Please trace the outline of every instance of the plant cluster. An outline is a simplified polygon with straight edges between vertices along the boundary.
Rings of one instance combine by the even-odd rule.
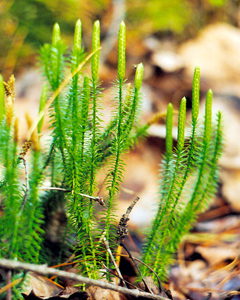
[[[36,123],[27,115],[29,131],[27,140],[23,147],[19,149],[18,120],[14,115],[14,76],[6,84],[0,77],[0,149],[1,169],[0,188],[2,212],[0,222],[0,257],[31,262],[52,264],[45,239],[47,219],[57,205],[64,203],[67,211],[67,223],[61,237],[61,247],[58,254],[59,263],[63,261],[67,246],[75,251],[75,259],[79,261],[79,271],[94,279],[98,278],[102,260],[109,269],[111,264],[109,253],[103,249],[102,241],[104,236],[114,254],[117,244],[117,231],[115,211],[120,184],[123,180],[124,165],[122,155],[127,152],[139,137],[144,136],[152,122],[142,126],[138,123],[140,104],[140,91],[143,75],[143,64],[138,64],[133,87],[125,81],[125,62],[126,32],[124,22],[120,25],[118,41],[118,77],[115,83],[116,96],[112,98],[114,107],[109,123],[103,127],[101,107],[102,89],[98,78],[100,41],[100,24],[98,20],[93,25],[92,44],[92,53],[86,56],[81,45],[82,30],[80,19],[76,24],[72,53],[66,52],[67,47],[61,38],[59,24],[54,25],[52,43],[43,45],[40,52],[43,72],[47,82],[43,87],[40,103],[39,116]],[[159,207],[146,241],[142,258],[143,262],[153,268],[160,277],[166,276],[166,266],[171,262],[172,256],[183,236],[190,228],[196,215],[213,195],[217,185],[217,161],[222,149],[221,114],[218,114],[216,125],[212,125],[212,91],[207,92],[205,122],[202,128],[198,124],[200,72],[196,67],[193,83],[192,131],[189,138],[185,140],[186,98],[182,99],[179,113],[177,146],[173,152],[172,146],[173,106],[169,104],[167,113],[166,130],[166,153],[162,167]],[[48,145],[41,145],[40,135],[44,117],[47,112],[51,116],[51,137]],[[108,196],[104,201],[98,195],[96,175],[103,166],[107,169],[105,184]],[[83,74],[82,67],[91,58],[91,77]],[[145,276],[152,273],[144,264],[142,271]]]
[[[194,73],[192,95],[192,111],[191,132],[189,137],[185,140],[186,98],[184,97],[181,101],[178,120],[178,128],[177,147],[173,150],[172,128],[173,126],[173,107],[171,103],[168,106],[166,124],[166,153],[161,166],[161,176],[159,184],[159,201],[157,213],[147,236],[147,240],[144,247],[143,257],[143,261],[152,267],[159,277],[166,277],[166,266],[172,262],[173,254],[177,249],[182,237],[189,232],[198,213],[202,211],[213,197],[217,189],[218,183],[218,167],[217,163],[222,151],[223,140],[222,133],[222,115],[220,111],[216,117],[216,122],[212,123],[212,104],[213,92],[209,90],[206,97],[205,112],[205,120],[203,126],[199,120],[200,70],[197,66]],[[145,265],[143,268],[143,274],[147,275],[149,271]]]
[[[116,236],[113,229],[116,224],[114,209],[117,195],[122,178],[123,165],[122,154],[127,152],[129,148],[134,142],[137,133],[136,126],[140,104],[140,91],[143,74],[143,64],[137,66],[134,87],[125,83],[125,24],[121,23],[119,33],[118,56],[118,78],[116,82],[116,95],[113,100],[114,109],[109,124],[104,127],[101,118],[101,89],[98,77],[100,41],[100,24],[98,20],[94,24],[92,38],[92,54],[86,57],[81,46],[81,22],[77,21],[72,52],[69,59],[66,54],[66,46],[61,38],[59,24],[54,24],[52,44],[45,44],[40,51],[40,58],[42,62],[44,74],[48,81],[48,85],[44,85],[40,101],[40,112],[37,127],[33,123],[30,117],[28,117],[31,138],[24,146],[21,152],[18,148],[18,120],[13,116],[14,93],[14,76],[5,85],[7,97],[5,106],[3,81],[1,81],[2,97],[1,150],[2,172],[1,193],[3,198],[2,203],[4,212],[1,221],[1,257],[16,259],[32,262],[42,261],[44,249],[41,249],[42,227],[45,218],[46,206],[48,210],[64,199],[67,207],[68,222],[67,229],[77,234],[76,251],[84,261],[83,268],[89,277],[98,277],[97,272],[101,255],[99,244],[99,238],[104,230],[108,242],[114,241]],[[106,186],[109,195],[99,214],[99,204],[96,199],[103,204],[96,195],[97,191],[96,174],[103,165],[107,165]],[[51,118],[52,140],[48,150],[41,151],[40,138],[41,129],[45,112],[48,108]],[[81,69],[85,62],[91,58],[91,77],[82,74]],[[27,164],[26,153],[32,143],[31,162],[27,173]],[[50,181],[49,191],[42,195],[39,190],[44,186],[46,180]],[[19,177],[22,170],[26,173],[26,182],[21,182]],[[71,76],[66,76],[69,64],[71,68]],[[49,92],[54,93],[47,103]],[[100,214],[98,219],[100,226],[96,225],[96,218]],[[67,85],[66,90],[61,92],[63,85]],[[7,231],[6,224],[10,224]],[[110,261],[107,254],[106,260]]]

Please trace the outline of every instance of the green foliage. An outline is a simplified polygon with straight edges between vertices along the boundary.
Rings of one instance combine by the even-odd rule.
[[[43,231],[41,227],[43,218],[41,204],[39,200],[39,192],[38,188],[41,182],[41,176],[39,172],[41,165],[40,161],[42,157],[40,152],[35,146],[32,155],[32,161],[30,169],[18,156],[16,128],[13,128],[13,124],[8,122],[10,119],[4,118],[0,126],[1,135],[0,142],[1,152],[0,150],[1,166],[1,204],[3,211],[0,223],[0,256],[6,258],[17,259],[34,263],[38,263],[39,259],[39,252],[43,236]],[[29,179],[30,191],[27,182],[22,183],[21,174],[24,170],[29,173]],[[9,104],[6,108],[6,114],[8,114],[11,108]]]
[[[76,242],[70,246],[75,249],[76,258],[84,262],[78,265],[80,271],[92,278],[97,278],[101,259],[106,260],[106,264],[110,266],[109,256],[103,252],[103,245],[98,241],[104,230],[107,238],[114,250],[116,239],[116,221],[114,213],[120,183],[123,179],[123,165],[122,154],[127,152],[135,140],[143,72],[143,64],[139,65],[136,71],[135,88],[125,84],[125,47],[126,41],[125,24],[121,23],[119,34],[119,77],[115,83],[117,94],[113,99],[114,107],[110,123],[104,127],[101,118],[101,88],[98,79],[100,40],[100,25],[99,21],[94,22],[92,39],[91,78],[83,74],[79,66],[86,60],[81,44],[81,24],[80,20],[76,23],[72,54],[66,52],[67,48],[61,38],[59,25],[55,24],[53,30],[52,44],[44,44],[40,51],[43,73],[47,81],[43,88],[39,106],[40,115],[37,128],[40,133],[44,117],[40,114],[49,107],[49,111],[51,118],[51,145],[44,145],[44,151],[40,151],[39,139],[35,128],[31,138],[33,149],[30,154],[30,158],[26,158],[26,153],[30,143],[19,153],[18,142],[13,121],[13,101],[4,107],[4,102],[1,100],[3,120],[1,124],[1,163],[3,167],[1,189],[3,216],[0,223],[1,234],[1,257],[19,259],[29,262],[44,262],[49,253],[43,240],[46,227],[43,223],[49,219],[54,208],[62,203],[63,198],[67,208],[68,223],[65,231],[59,239],[66,242],[70,236],[74,235]],[[96,179],[96,175],[100,168],[106,165],[107,173],[106,188],[109,195],[105,202],[105,207],[101,208],[96,197],[98,192]],[[59,92],[69,65],[72,72],[67,87],[63,92]],[[50,182],[52,190],[40,193],[40,187],[44,187],[46,181]],[[55,93],[50,104],[46,101],[50,92]],[[20,171],[25,172],[23,184],[20,176]],[[33,124],[29,120],[29,128]]]
[[[184,1],[176,0],[169,2],[168,0],[164,0],[160,1],[154,0],[150,2],[146,0],[141,1],[137,4],[131,0],[129,3],[129,14],[126,16],[130,19],[130,24],[134,24],[134,29],[140,26],[144,33],[147,30],[154,31],[163,30],[169,30],[175,32],[181,32],[187,25],[189,21],[190,15],[192,10],[189,1]],[[136,23],[139,26],[135,26]]]
[[[191,134],[188,140],[184,142],[186,109],[186,98],[182,99],[180,106],[178,122],[178,133],[177,148],[172,151],[172,129],[173,111],[170,103],[168,107],[166,126],[166,153],[165,158],[162,164],[162,177],[160,181],[159,190],[160,198],[158,210],[148,233],[143,255],[143,261],[147,264],[153,267],[154,271],[163,279],[166,275],[166,267],[172,262],[174,253],[175,253],[182,238],[190,229],[196,217],[197,213],[201,212],[208,202],[213,196],[216,190],[218,181],[218,171],[217,162],[222,150],[222,138],[221,125],[222,117],[220,112],[218,113],[216,123],[212,125],[212,90],[208,91],[206,99],[205,119],[203,131],[198,120],[199,106],[200,72],[199,68],[195,68],[193,83],[192,108],[192,129]],[[149,270],[146,266],[142,266],[143,275],[149,275]]]
[[[219,12],[222,18],[224,16],[231,22],[225,11],[228,11],[231,15],[232,11],[229,6],[234,6],[234,1],[228,0],[211,0],[196,2],[188,0],[175,0],[171,1],[165,0],[160,1],[156,0],[149,1],[143,0],[136,2],[133,0],[129,0],[127,4],[128,8],[126,16],[127,24],[133,30],[132,34],[134,39],[134,34],[139,36],[148,35],[154,33],[170,33],[181,38],[181,39],[190,33],[195,36],[197,32],[209,23],[209,15],[211,15],[211,20],[219,21]]]
[[[224,6],[222,5],[226,4],[227,0],[209,0],[209,3],[214,6],[219,7]]]
[[[93,26],[92,43],[92,53],[86,57],[81,44],[82,27],[79,19],[76,24],[72,51],[68,52],[65,44],[61,38],[59,25],[55,24],[53,30],[52,43],[44,45],[40,51],[42,70],[47,82],[43,87],[40,102],[38,123],[35,127],[31,119],[27,117],[31,137],[20,151],[19,147],[17,118],[14,122],[14,77],[5,83],[6,99],[4,108],[3,84],[0,77],[0,148],[1,170],[0,194],[3,211],[0,221],[0,257],[22,260],[28,262],[46,262],[50,264],[64,261],[65,249],[74,249],[76,259],[81,261],[79,271],[91,278],[98,278],[102,260],[110,269],[111,265],[108,252],[104,251],[101,238],[104,233],[114,253],[116,246],[117,222],[115,212],[120,185],[123,180],[124,163],[122,158],[139,137],[144,136],[151,122],[141,127],[138,123],[141,95],[140,91],[143,78],[143,63],[137,66],[133,89],[131,84],[126,84],[125,67],[126,30],[123,21],[120,26],[118,44],[118,77],[115,83],[116,94],[112,100],[114,108],[109,123],[105,126],[101,118],[101,105],[102,89],[98,78],[100,43],[100,22],[96,21]],[[207,92],[205,122],[202,130],[198,127],[200,70],[196,67],[193,83],[192,131],[189,140],[185,142],[186,98],[182,99],[179,111],[177,148],[173,151],[172,131],[173,123],[173,104],[168,105],[166,125],[166,153],[162,168],[159,207],[144,248],[143,261],[153,267],[160,276],[165,275],[166,269],[181,238],[189,229],[193,222],[197,212],[201,211],[216,190],[217,180],[217,163],[222,147],[221,116],[219,112],[216,125],[211,125],[212,103],[212,91]],[[47,246],[46,238],[47,222],[51,217],[54,210],[57,206],[66,207],[67,223],[63,233],[58,238],[62,248],[55,255],[55,260],[50,257],[51,250]],[[106,171],[105,187],[108,194],[104,207],[100,207],[101,202],[97,196],[98,192],[96,176],[103,166]],[[40,133],[45,112],[51,115],[51,129],[50,144],[40,146]],[[82,67],[91,57],[91,77],[83,74]],[[44,192],[46,182],[50,183],[50,190]],[[194,186],[189,187],[192,176],[195,180]],[[143,274],[148,275],[148,269],[143,266]],[[32,150],[26,155],[32,144]],[[183,203],[183,197],[189,201]],[[48,93],[53,94],[48,100]]]

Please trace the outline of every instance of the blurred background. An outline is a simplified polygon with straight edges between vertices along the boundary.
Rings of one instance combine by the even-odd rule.
[[[166,39],[167,38],[179,44],[191,38],[196,37],[201,30],[210,24],[214,24],[218,22],[224,22],[232,25],[238,27],[239,23],[239,0],[174,0],[170,2],[167,0],[141,0],[137,1],[131,0],[126,1],[122,0],[83,0],[79,1],[73,0],[55,0],[51,1],[41,0],[0,0],[0,71],[4,76],[8,76],[12,72],[20,72],[23,67],[35,65],[36,54],[42,44],[50,41],[53,24],[57,21],[61,26],[62,34],[65,40],[71,45],[74,27],[76,21],[79,17],[83,23],[84,38],[87,49],[90,45],[91,33],[93,22],[98,19],[101,23],[101,29],[102,41],[104,42],[117,32],[119,23],[124,20],[127,26],[128,34],[128,54],[137,58],[146,55],[146,51],[143,47],[143,43],[146,38],[153,37],[158,40]],[[111,63],[111,50],[110,53],[104,54],[104,59]]]
[[[153,114],[159,111],[166,111],[167,104],[171,101],[177,111],[182,97],[186,95],[188,111],[191,111],[191,89],[194,67],[198,65],[201,70],[201,110],[203,114],[205,94],[210,87],[214,93],[213,111],[223,110],[224,115],[225,149],[220,162],[221,166],[220,182],[218,194],[208,211],[200,216],[194,230],[221,234],[235,230],[235,243],[230,246],[237,250],[232,255],[225,248],[225,256],[216,251],[211,252],[198,243],[185,242],[185,260],[197,253],[210,265],[219,253],[219,262],[228,260],[233,261],[239,255],[240,193],[240,30],[240,0],[234,0],[110,0],[0,0],[0,70],[6,82],[13,72],[16,78],[16,113],[21,119],[21,136],[25,139],[26,129],[24,116],[27,109],[33,116],[37,115],[42,83],[38,65],[38,51],[43,44],[51,42],[52,29],[55,22],[59,22],[62,37],[71,51],[75,23],[80,17],[83,28],[83,45],[87,52],[91,50],[91,42],[92,26],[95,20],[101,20],[101,54],[100,79],[103,83],[105,96],[104,101],[106,119],[109,114],[112,83],[116,77],[117,59],[117,35],[120,22],[124,20],[127,28],[126,75],[129,81],[133,80],[135,72],[132,66],[141,62],[144,64],[143,105],[142,122],[149,120]],[[142,232],[149,223],[154,214],[154,204],[157,200],[158,171],[165,144],[165,122],[150,127],[148,138],[131,151],[126,163],[125,179],[119,198],[118,216],[122,215],[137,194],[141,199],[132,212],[130,222],[132,230]],[[186,274],[181,267],[174,276],[181,274],[183,281]],[[216,243],[209,248],[223,246]],[[235,284],[240,285],[239,275]],[[99,181],[103,180],[100,174]]]

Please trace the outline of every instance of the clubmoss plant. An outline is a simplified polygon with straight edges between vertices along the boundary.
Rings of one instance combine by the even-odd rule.
[[[18,122],[14,115],[14,76],[5,84],[0,76],[0,149],[1,169],[0,188],[2,212],[0,222],[0,257],[22,260],[27,262],[52,264],[62,262],[70,255],[66,250],[74,251],[80,272],[93,279],[98,278],[102,260],[110,269],[111,263],[109,255],[102,245],[102,238],[104,234],[113,252],[117,249],[117,222],[115,211],[120,185],[123,180],[124,165],[122,156],[132,147],[138,138],[145,135],[148,128],[154,121],[141,126],[138,122],[141,99],[141,88],[143,77],[143,67],[141,63],[137,66],[133,87],[125,80],[125,65],[126,30],[124,22],[120,24],[118,44],[118,76],[115,85],[116,95],[113,99],[114,108],[108,125],[103,125],[101,105],[102,91],[98,76],[100,48],[100,24],[98,20],[93,24],[92,45],[92,53],[86,56],[81,45],[82,26],[79,19],[76,24],[72,51],[67,53],[67,48],[61,37],[59,24],[54,24],[52,43],[44,45],[40,51],[40,58],[45,79],[40,100],[39,116],[35,124],[28,115],[29,137],[23,146],[19,148]],[[196,68],[193,81],[192,130],[190,137],[185,140],[186,98],[182,99],[179,112],[177,148],[173,150],[172,132],[173,122],[173,104],[168,104],[166,126],[166,153],[162,166],[162,178],[160,184],[160,199],[159,206],[144,248],[143,261],[154,269],[159,276],[166,275],[166,267],[171,261],[172,255],[181,239],[193,223],[196,213],[200,211],[215,192],[217,183],[217,161],[222,149],[221,114],[218,114],[216,126],[211,124],[212,91],[207,94],[204,129],[199,128],[198,114],[199,110],[199,89],[200,75],[199,68]],[[46,241],[46,226],[57,206],[66,206],[67,224],[59,239],[61,246],[53,257]],[[98,195],[96,175],[104,165],[106,171],[105,187],[109,196],[103,201]],[[40,136],[44,117],[49,112],[51,133],[47,146],[42,144]],[[88,60],[91,61],[91,76],[84,75],[82,67]],[[144,275],[149,275],[149,270],[145,265],[142,269]],[[195,185],[189,186],[191,177],[195,178]],[[6,95],[4,100],[4,87]]]
[[[179,111],[177,145],[176,149],[172,150],[172,135],[173,113],[172,105],[168,104],[166,127],[166,153],[162,164],[162,168],[159,190],[160,198],[158,210],[154,219],[145,244],[142,261],[151,266],[161,279],[166,276],[166,267],[172,262],[173,256],[177,249],[183,235],[187,233],[193,224],[197,214],[201,211],[212,198],[216,191],[218,180],[218,171],[217,162],[222,150],[222,135],[221,128],[222,116],[220,112],[217,115],[216,123],[212,124],[212,102],[213,92],[209,90],[206,97],[204,129],[201,128],[201,123],[198,119],[199,107],[200,71],[197,66],[194,73],[193,82],[191,136],[185,140],[186,99],[182,98]],[[142,266],[143,275],[149,275],[149,270],[146,266]]]
[[[91,78],[83,74],[79,66],[85,62],[86,56],[81,45],[81,24],[80,20],[76,23],[73,47],[70,57],[70,67],[72,75],[68,76],[69,57],[66,52],[67,48],[61,38],[59,25],[55,24],[53,30],[52,44],[45,44],[40,51],[40,57],[43,73],[48,82],[43,87],[40,102],[40,115],[36,129],[41,133],[44,115],[48,106],[51,119],[51,141],[44,151],[39,150],[46,146],[40,146],[41,140],[36,135],[36,130],[28,117],[28,123],[32,133],[30,140],[25,143],[24,147],[20,151],[13,124],[14,94],[14,82],[13,77],[5,86],[7,97],[4,105],[3,81],[0,82],[1,110],[1,153],[2,169],[1,186],[2,204],[4,213],[1,219],[1,256],[6,258],[19,259],[31,262],[44,262],[47,256],[45,251],[46,243],[41,242],[44,238],[44,223],[51,215],[51,211],[63,201],[66,203],[68,220],[67,231],[63,235],[67,238],[74,234],[76,241],[71,247],[75,248],[77,259],[84,260],[79,266],[80,271],[92,278],[97,278],[101,259],[106,259],[106,265],[110,265],[108,254],[102,254],[103,247],[99,247],[99,239],[104,231],[110,244],[116,243],[116,219],[114,212],[123,170],[122,154],[127,152],[130,147],[134,142],[140,102],[140,91],[143,74],[143,64],[139,65],[137,69],[134,88],[125,83],[125,57],[126,35],[125,23],[121,23],[119,32],[118,57],[118,77],[116,83],[117,97],[113,99],[115,107],[109,124],[104,127],[101,118],[101,90],[98,78],[100,41],[100,22],[96,21],[93,27],[92,44],[91,65]],[[99,204],[103,204],[97,196],[97,189],[96,174],[103,165],[108,165],[106,185],[109,195],[103,208]],[[69,78],[66,89],[61,93],[64,77]],[[24,172],[24,184],[20,179],[20,172]],[[33,150],[26,156],[31,145]],[[45,184],[46,180],[50,182],[50,187]],[[4,225],[10,223],[7,231]],[[55,95],[48,100],[49,94]],[[59,263],[64,258],[59,257]],[[48,263],[53,263],[50,259]]]

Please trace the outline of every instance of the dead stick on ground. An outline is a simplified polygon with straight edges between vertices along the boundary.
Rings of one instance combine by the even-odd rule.
[[[124,287],[128,287],[127,286],[123,278],[119,268],[118,267],[116,262],[114,258],[110,248],[109,245],[109,244],[105,236],[104,235],[103,240],[104,244],[106,249],[109,254],[112,261],[117,272],[120,279],[122,280]]]
[[[140,297],[144,297],[149,299],[164,300],[169,300],[169,299],[161,296],[139,291],[140,290],[132,290],[118,286],[98,280],[94,280],[80,275],[50,268],[44,265],[37,265],[19,262],[17,261],[4,259],[0,259],[0,267],[8,269],[22,269],[22,270],[35,272],[44,276],[49,275],[70,279],[90,285],[98,286],[102,288],[107,289],[113,290],[127,295],[133,296],[137,298]]]
[[[148,265],[139,259],[135,257],[132,256],[135,261],[137,261],[145,266],[153,272],[157,279],[159,288],[160,290],[160,292],[164,293],[164,289],[163,288],[159,277],[155,271]],[[129,255],[120,254],[120,256],[125,257],[129,257]]]
[[[135,285],[124,279],[122,279],[112,270],[107,268],[107,265],[106,267],[102,261],[101,263],[104,269],[117,278],[121,279],[122,280],[127,284],[135,289],[139,289],[141,291],[146,292],[140,288],[137,288]]]
[[[153,294],[152,290],[148,287],[147,283],[142,274],[141,271],[136,262],[132,256],[131,253],[126,246],[122,240],[120,243],[120,247],[121,246],[125,249],[128,254],[130,259],[133,261],[134,265],[136,268],[138,272],[141,277],[146,289],[151,293]]]
[[[10,284],[11,282],[11,276],[12,278],[11,274],[11,270],[9,268],[7,271],[7,284]],[[12,298],[11,289],[10,287],[7,291],[7,300],[11,300]]]
[[[138,266],[132,256],[130,252],[126,246],[123,242],[124,239],[128,232],[127,226],[128,227],[127,223],[129,220],[129,216],[133,208],[137,202],[140,198],[138,197],[136,197],[134,201],[132,203],[127,209],[126,214],[123,214],[118,226],[118,238],[120,246],[124,247],[124,248],[128,254],[130,259],[132,259],[133,262],[140,275],[145,286],[146,290],[152,293],[151,289],[148,287],[147,283],[144,278]]]

